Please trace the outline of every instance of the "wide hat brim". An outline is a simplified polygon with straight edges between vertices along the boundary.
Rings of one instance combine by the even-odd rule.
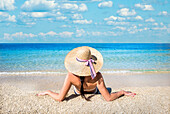
[[[93,66],[94,68],[96,73],[102,68],[103,64],[103,58],[100,52],[93,48],[86,46],[81,46],[83,47],[79,47],[72,50],[66,55],[64,63],[65,64],[65,68],[70,72],[76,75],[81,76],[89,76],[91,75],[90,68],[90,67],[85,65],[85,62],[80,62],[76,60],[77,57],[79,53],[77,53],[79,49],[80,50],[84,48],[88,48],[91,52],[91,57],[89,58],[92,58],[95,62],[94,61]]]

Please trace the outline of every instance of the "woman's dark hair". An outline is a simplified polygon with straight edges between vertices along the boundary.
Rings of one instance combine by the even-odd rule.
[[[84,90],[83,86],[84,80],[85,77],[81,76],[80,79],[81,83],[80,94],[81,92],[81,97],[88,101],[90,101],[90,100],[86,98],[84,94]]]

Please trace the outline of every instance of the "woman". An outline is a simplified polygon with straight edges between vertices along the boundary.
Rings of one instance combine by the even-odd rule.
[[[111,101],[116,99],[123,95],[132,96],[136,95],[135,93],[129,92],[123,90],[115,93],[109,93],[109,92],[105,85],[104,80],[101,73],[99,71],[101,68],[103,64],[103,58],[100,52],[93,48],[85,46],[81,47],[79,47],[74,49],[68,53],[65,59],[65,66],[68,71],[64,84],[60,92],[61,93],[56,93],[49,90],[42,93],[37,94],[37,96],[49,95],[50,96],[54,99],[58,101],[63,101],[71,86],[72,85],[74,86],[74,90],[75,94],[80,95],[87,100],[88,100],[85,96],[84,94],[88,93],[92,94],[96,94],[100,92],[106,101]]]

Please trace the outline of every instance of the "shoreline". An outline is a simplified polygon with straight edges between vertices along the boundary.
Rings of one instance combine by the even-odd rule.
[[[166,86],[170,86],[170,73],[162,73],[158,72],[156,73],[129,73],[123,74],[125,73],[108,74],[102,73],[103,77],[106,84],[106,86],[108,86],[112,88],[131,87],[149,87]],[[51,74],[49,75],[43,74],[45,75],[41,75],[33,74],[35,75],[30,74],[28,75],[10,75],[0,76],[0,82],[1,84],[5,84],[7,83],[11,85],[26,89],[27,88],[31,89],[32,88],[35,90],[58,89],[62,89],[61,88],[66,76],[66,74],[56,75]]]
[[[0,76],[60,76],[67,75],[67,71],[65,70],[52,71],[48,71],[42,70],[44,71],[2,71],[0,72]],[[107,75],[118,75],[116,74],[123,75],[129,75],[144,74],[170,74],[170,70],[101,70],[101,73]]]

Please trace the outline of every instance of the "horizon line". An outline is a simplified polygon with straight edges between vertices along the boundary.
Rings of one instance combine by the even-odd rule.
[[[75,42],[54,42],[56,43],[52,42],[13,42],[15,43],[8,42],[10,43],[6,42],[0,42],[0,44],[65,44],[63,43],[67,44],[65,43],[72,44],[70,43],[75,44],[87,44],[88,42],[81,42],[83,43],[77,42],[79,43]],[[164,43],[166,42],[115,42],[111,43],[107,42],[105,42],[101,44],[111,44],[122,43],[126,44],[124,43],[138,44],[142,43],[145,44],[152,44],[150,43],[157,44],[169,44],[170,42]],[[100,42],[93,42],[95,43],[89,42],[90,44],[95,44],[93,43],[100,44],[102,43]]]

